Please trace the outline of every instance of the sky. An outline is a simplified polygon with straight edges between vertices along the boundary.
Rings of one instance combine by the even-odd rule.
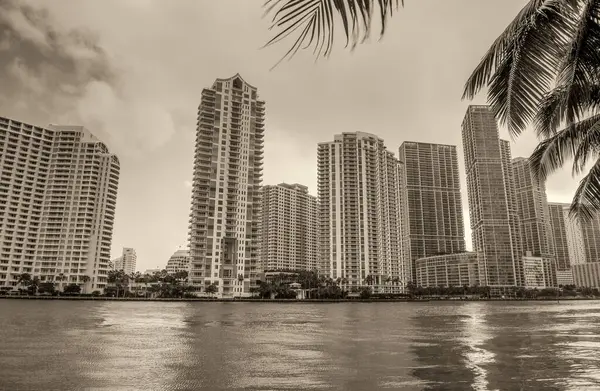
[[[316,61],[309,50],[270,70],[293,42],[289,41],[261,49],[274,33],[264,15],[263,0],[0,0],[0,115],[36,125],[59,124],[84,125],[120,157],[121,171],[112,249],[113,258],[119,256],[123,247],[136,248],[139,271],[164,266],[173,252],[187,241],[196,117],[202,89],[210,87],[216,78],[228,78],[239,72],[247,82],[257,87],[267,106],[263,184],[303,183],[316,195],[316,143],[333,140],[335,133],[361,131],[377,134],[396,155],[402,141],[418,141],[458,145],[467,244],[471,243],[460,127],[468,104],[486,104],[483,93],[471,102],[461,100],[463,84],[491,44],[527,1],[523,0],[410,0],[391,20],[382,40],[376,35],[353,51],[344,48],[344,40],[338,39],[330,58]],[[569,202],[577,185],[568,168],[553,175],[546,184],[549,201]],[[536,144],[535,134],[530,130],[512,141],[512,157],[529,156]],[[501,137],[510,139],[506,129],[501,129]]]

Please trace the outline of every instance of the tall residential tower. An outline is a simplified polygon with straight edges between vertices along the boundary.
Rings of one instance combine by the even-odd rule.
[[[262,179],[265,102],[259,99],[257,89],[243,80],[240,75],[236,75],[228,79],[217,79],[211,87],[203,90],[198,116],[193,178],[192,207],[190,218],[190,254],[191,258],[190,281],[197,291],[202,291],[212,283],[218,287],[219,297],[249,296],[250,288],[256,286],[259,275],[259,228],[261,220],[261,202],[260,187]]]
[[[478,253],[480,265],[481,283],[499,290],[523,285],[521,252],[518,232],[519,228],[510,157],[510,150],[508,142],[499,139],[497,124],[492,111],[488,106],[469,106],[462,125],[462,131],[471,225],[474,251]]]
[[[411,142],[404,142],[399,149],[399,159],[402,164],[402,203],[404,210],[403,214],[402,245],[406,263],[411,265],[414,273],[414,263],[417,259],[436,255],[461,253],[465,251],[464,227],[457,154],[455,146],[447,145]],[[414,274],[412,281],[416,282]]]
[[[278,185],[264,186],[262,190],[262,218],[261,235],[262,239],[261,248],[261,267],[263,271],[317,270],[318,238],[317,198],[309,194],[306,186],[298,184],[290,184],[282,183]]]
[[[529,252],[534,256],[552,260],[554,263],[554,242],[552,232],[551,221],[544,182],[537,181],[532,172],[528,159],[522,157],[512,158],[512,167],[513,173],[515,194],[520,224],[520,228],[522,251],[524,254]]]
[[[318,148],[318,189],[320,229],[320,271],[334,279],[343,279],[345,286],[350,289],[369,284],[376,292],[387,291],[392,292],[401,290],[410,277],[409,268],[402,263],[400,225],[401,219],[400,196],[400,163],[384,145],[383,140],[372,134],[358,132],[336,135],[333,142],[319,143]]]
[[[44,129],[0,116],[0,289],[12,289],[17,286],[18,274],[27,273],[44,281],[57,281],[60,289],[70,283],[80,284],[86,291],[101,290],[106,286],[120,168],[118,158],[109,152],[108,148],[86,129],[80,126],[63,126],[51,125]]]

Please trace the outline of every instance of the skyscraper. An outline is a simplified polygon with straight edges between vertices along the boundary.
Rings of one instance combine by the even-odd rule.
[[[118,271],[122,271],[126,274],[130,275],[136,271],[137,256],[135,249],[131,248],[123,248],[122,255],[114,260],[113,261],[114,268]]]
[[[464,228],[457,155],[455,146],[448,145],[410,142],[404,142],[399,149],[399,159],[402,164],[402,187],[401,191],[403,209],[402,245],[406,263],[411,265],[414,273],[414,260],[435,255],[460,253],[465,251]],[[413,275],[412,282],[416,281]]]
[[[499,291],[523,284],[521,255],[518,231],[518,218],[515,205],[514,186],[510,161],[510,149],[507,142],[503,142],[499,139],[497,125],[493,114],[488,106],[472,106],[468,108],[462,124],[462,134],[465,158],[471,227],[473,234],[473,245],[480,258],[481,283]]]
[[[193,178],[192,207],[190,218],[190,255],[192,259],[190,275],[191,284],[199,291],[203,291],[209,284],[215,284],[218,288],[219,295],[226,297],[249,295],[250,288],[256,286],[258,277],[260,211],[261,207],[260,185],[262,180],[265,103],[258,99],[257,89],[244,81],[237,73],[229,79],[217,79],[211,87],[203,90],[198,116]]]
[[[309,194],[306,186],[298,184],[290,184],[282,183],[278,185],[263,186],[262,194],[261,259],[261,267],[263,271],[317,270],[318,238],[317,198]]]
[[[520,224],[520,229],[522,250],[523,254],[529,252],[534,256],[550,259],[554,262],[554,243],[550,218],[550,213],[548,205],[545,187],[544,183],[536,180],[532,172],[528,159],[522,157],[512,158],[512,167],[514,180],[516,201]]]
[[[569,206],[568,204],[556,203],[548,203],[548,206],[550,218],[551,234],[554,246],[554,253],[557,269],[559,271],[564,271],[570,269],[569,249],[568,244],[566,218],[565,213]]]
[[[109,152],[107,147],[83,127],[50,125],[46,129],[6,118],[0,116],[0,241],[2,245],[0,253],[0,289],[9,289],[17,286],[17,275],[27,273],[43,281],[57,281],[60,289],[69,283],[78,283],[87,291],[101,290],[106,286],[120,169],[117,157]]]
[[[400,200],[400,163],[385,146],[383,140],[372,134],[358,132],[336,135],[333,142],[319,143],[318,148],[318,190],[321,246],[320,251],[320,271],[334,279],[341,278],[347,280],[346,286],[350,289],[365,285],[373,286],[375,291],[400,291],[409,278],[409,269],[402,263],[400,228],[401,215]]]

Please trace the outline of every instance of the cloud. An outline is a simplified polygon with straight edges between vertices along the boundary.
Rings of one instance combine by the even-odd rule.
[[[168,107],[161,104],[160,100],[154,99],[155,95],[145,93],[143,84],[137,79],[131,67],[122,66],[103,48],[97,35],[85,28],[68,28],[56,22],[44,8],[10,0],[0,0],[0,82],[3,92],[0,96],[0,114],[43,126],[49,123],[82,124],[108,144],[112,151],[122,156],[137,156],[160,147],[170,139],[176,128]]]
[[[139,97],[135,99],[124,92],[118,91],[108,84],[104,82],[93,81],[88,84],[82,97],[78,101],[76,107],[77,114],[85,124],[92,126],[96,129],[102,129],[108,138],[107,142],[115,147],[115,152],[124,155],[136,156],[142,153],[154,150],[168,141],[175,131],[175,126],[171,116],[166,110],[157,104],[150,101],[145,101]]]

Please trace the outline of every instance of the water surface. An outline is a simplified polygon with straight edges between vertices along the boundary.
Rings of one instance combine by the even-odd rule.
[[[355,391],[394,390],[600,390],[600,302],[537,303],[493,302],[294,304],[256,303],[44,301],[0,300],[0,390],[341,390]]]

